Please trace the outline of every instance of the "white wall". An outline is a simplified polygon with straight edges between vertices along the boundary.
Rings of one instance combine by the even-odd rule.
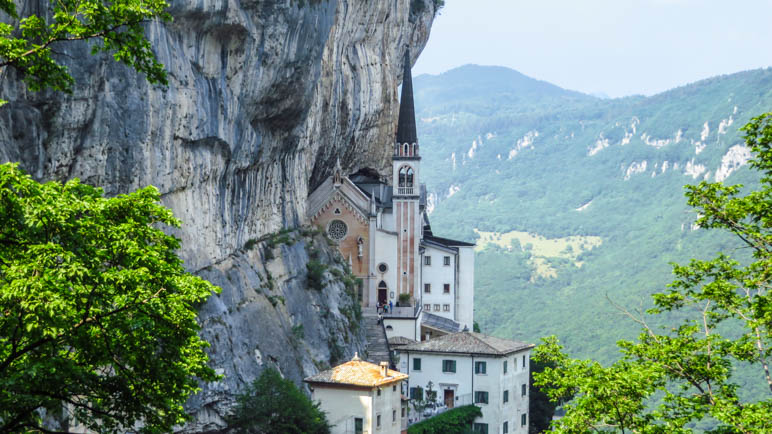
[[[387,283],[389,292],[388,297],[390,297],[393,291],[395,294],[395,298],[391,299],[396,305],[398,295],[396,294],[397,264],[396,253],[397,255],[397,240],[396,236],[377,229],[375,232],[375,253],[372,257],[374,258],[373,263],[375,277],[373,278],[374,286],[372,302],[371,306],[375,306],[377,299],[377,287],[382,279]],[[386,263],[388,267],[387,272],[382,274],[378,270],[379,263]]]
[[[426,304],[430,304],[431,310],[425,309],[426,311],[455,321],[456,309],[456,283],[455,278],[456,256],[455,252],[451,252],[430,246],[426,246],[425,251],[421,259],[422,281],[420,286],[421,296],[421,303],[424,309]],[[431,284],[431,292],[428,294],[424,292],[424,284]],[[450,292],[446,295],[443,288],[444,284],[450,284]],[[425,265],[424,257],[431,256],[431,265]],[[450,256],[450,265],[444,265],[444,256]],[[449,305],[449,311],[444,311],[444,305]],[[434,308],[439,305],[439,312]]]
[[[399,352],[399,371],[409,374],[408,388],[419,386],[425,389],[429,382],[433,382],[433,390],[437,391],[437,399],[442,402],[445,389],[453,389],[456,397],[463,399],[468,396],[473,400],[475,391],[488,391],[488,404],[476,403],[482,410],[483,416],[474,421],[478,423],[488,423],[488,433],[502,433],[504,421],[508,422],[509,433],[527,434],[527,419],[525,427],[520,425],[521,415],[528,412],[529,399],[528,388],[529,371],[528,366],[529,350],[502,357],[489,357],[458,354],[444,354],[405,352]],[[456,373],[442,373],[442,360],[456,360]],[[486,374],[475,374],[473,362],[486,362]],[[421,359],[421,370],[417,371],[413,369],[415,357]],[[504,390],[509,391],[508,402],[503,403]],[[521,396],[521,385],[526,384],[526,396]],[[526,368],[522,367],[522,355],[526,356]],[[456,399],[456,406],[469,403]],[[507,373],[502,372],[505,359],[507,363]]]
[[[363,429],[365,434],[399,434],[401,430],[401,381],[380,388],[381,396],[377,394],[377,388],[366,390],[356,390],[315,385],[312,394],[312,401],[320,401],[320,409],[327,413],[327,417],[332,426],[331,433],[336,434],[349,434],[354,432],[354,418],[363,418]],[[377,426],[377,415],[381,415],[381,425],[380,430]],[[396,420],[392,420],[393,410],[396,410]]]
[[[354,431],[354,418],[362,418],[364,422],[364,432],[370,434],[374,434],[370,427],[374,426],[372,406],[372,390],[355,390],[338,388],[322,387],[315,385],[312,394],[312,400],[320,402],[320,409],[326,413],[329,422],[333,426],[331,432],[334,434],[340,434],[349,433]]]
[[[459,247],[459,273],[457,293],[457,303],[458,315],[456,320],[462,325],[462,329],[466,326],[469,330],[473,330],[474,316],[474,273],[475,259],[473,247]]]
[[[383,319],[386,332],[387,338],[398,336],[404,337],[418,341],[420,341],[420,334],[416,327],[417,321],[413,318],[402,318],[398,319],[390,318],[385,318]]]

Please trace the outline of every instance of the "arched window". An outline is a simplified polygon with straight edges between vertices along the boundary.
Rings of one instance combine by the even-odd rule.
[[[403,156],[408,156],[408,153],[409,147],[407,143],[404,144],[404,149]]]
[[[408,168],[407,170],[406,179],[406,187],[413,187],[413,178],[414,178],[413,174],[413,170],[412,168]]]
[[[380,289],[386,289],[388,288],[386,282],[382,280],[379,284],[378,287]]]
[[[404,187],[406,186],[407,176],[407,172],[408,168],[406,167],[402,167],[399,171],[399,177],[398,186],[400,187]]]

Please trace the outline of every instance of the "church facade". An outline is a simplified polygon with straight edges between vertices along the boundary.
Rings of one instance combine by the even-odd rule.
[[[340,251],[351,267],[352,273],[362,280],[358,293],[360,303],[364,308],[390,304],[397,306],[399,300],[409,297],[411,305],[423,314],[424,320],[435,319],[437,323],[445,323],[444,331],[459,331],[466,327],[471,330],[473,326],[474,269],[474,244],[434,236],[426,210],[426,187],[420,181],[420,150],[417,138],[409,55],[406,53],[398,125],[392,156],[392,184],[372,170],[363,170],[349,175],[343,174],[339,163],[333,174],[309,195],[307,207],[309,222],[322,228],[337,245]]]

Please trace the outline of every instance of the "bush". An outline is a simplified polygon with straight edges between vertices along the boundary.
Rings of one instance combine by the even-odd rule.
[[[259,377],[241,394],[237,396],[237,403],[231,414],[225,418],[229,429],[241,433],[277,433],[300,434],[304,433],[321,434],[330,434],[330,427],[325,414],[319,408],[319,404],[313,402],[305,395],[289,380],[283,379],[275,369],[270,368],[263,371]]]
[[[469,432],[470,427],[475,419],[482,416],[481,408],[473,405],[465,405],[467,406],[456,407],[441,414],[413,425],[408,428],[408,434],[459,434]]]
[[[398,300],[399,306],[412,306],[410,294],[406,293],[403,293],[399,295]]]
[[[309,288],[312,288],[318,291],[322,291],[324,284],[324,274],[327,269],[327,266],[316,260],[311,260],[306,264],[307,270],[307,284]]]

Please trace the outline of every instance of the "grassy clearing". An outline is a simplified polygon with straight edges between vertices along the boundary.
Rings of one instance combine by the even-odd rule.
[[[548,258],[559,258],[571,260],[578,267],[582,267],[582,262],[578,260],[579,255],[601,245],[603,241],[601,237],[595,236],[574,236],[550,239],[537,234],[519,231],[514,231],[505,233],[487,232],[475,229],[475,233],[479,236],[476,247],[477,252],[483,250],[487,245],[492,244],[510,250],[514,248],[531,253],[530,263],[539,277],[546,278],[557,278],[557,270],[549,264]]]

